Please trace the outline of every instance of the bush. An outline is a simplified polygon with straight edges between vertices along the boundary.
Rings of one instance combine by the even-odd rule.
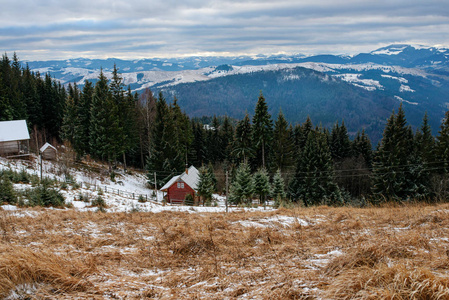
[[[88,194],[86,193],[83,194],[81,193],[78,194],[79,201],[88,202],[90,202],[90,198]]]
[[[186,194],[185,199],[184,201],[185,205],[193,206],[194,204],[194,197],[190,194]]]
[[[106,203],[102,197],[100,196],[99,195],[96,199],[92,200],[91,205],[94,206],[98,207],[103,209],[106,208]]]
[[[146,199],[143,195],[139,195],[138,200],[138,202],[143,203],[147,202],[146,201]]]
[[[61,193],[55,189],[50,187],[49,182],[45,182],[39,186],[32,189],[25,190],[25,195],[28,199],[28,204],[32,206],[42,206],[47,207],[51,206],[56,207],[63,207],[65,203],[65,199]]]
[[[61,189],[66,190],[67,190],[68,186],[66,182],[61,182],[60,187]]]
[[[17,196],[15,191],[14,190],[13,185],[10,179],[6,176],[0,176],[0,204],[4,202],[8,203],[13,204],[17,202]]]
[[[18,173],[17,174],[16,172],[17,176],[16,180],[13,181],[16,183],[29,183],[30,181],[30,176],[26,171],[25,169],[20,169],[22,170]]]

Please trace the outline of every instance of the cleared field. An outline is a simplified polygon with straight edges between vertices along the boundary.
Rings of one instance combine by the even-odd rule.
[[[339,208],[321,207],[261,212],[203,213],[173,212],[149,213],[109,213],[81,212],[73,210],[28,209],[11,211],[0,211],[0,297],[10,299],[43,299],[47,298],[70,299],[235,299],[449,299],[449,204],[433,205],[413,205],[376,208]]]

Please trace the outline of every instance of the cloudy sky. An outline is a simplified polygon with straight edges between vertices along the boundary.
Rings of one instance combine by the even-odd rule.
[[[311,54],[325,53],[348,54],[367,52],[392,43],[406,43],[449,46],[449,0],[347,0],[343,1],[329,0],[213,0],[126,0],[0,0],[0,51],[10,53],[16,51],[21,60],[43,60],[81,57],[98,58],[141,58],[204,55],[222,55],[296,53]]]

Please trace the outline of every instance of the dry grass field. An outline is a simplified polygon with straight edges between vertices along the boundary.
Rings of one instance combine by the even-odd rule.
[[[160,213],[108,213],[82,212],[71,210],[28,209],[12,211],[0,211],[0,298],[13,299],[259,299],[449,299],[449,204],[391,206],[380,208],[335,208],[325,207],[286,209],[265,212],[199,213],[164,212]]]

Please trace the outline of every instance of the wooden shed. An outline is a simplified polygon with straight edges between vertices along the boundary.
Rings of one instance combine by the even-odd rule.
[[[56,160],[57,158],[57,150],[55,147],[48,143],[45,143],[40,149],[40,154],[42,157],[42,159],[49,160]]]
[[[166,192],[167,202],[175,204],[183,204],[188,193],[194,198],[196,194],[199,177],[199,172],[193,165],[183,173],[170,179],[161,189],[161,191]]]
[[[29,155],[29,142],[30,138],[27,125],[25,120],[16,120],[12,121],[0,121],[0,156]]]

